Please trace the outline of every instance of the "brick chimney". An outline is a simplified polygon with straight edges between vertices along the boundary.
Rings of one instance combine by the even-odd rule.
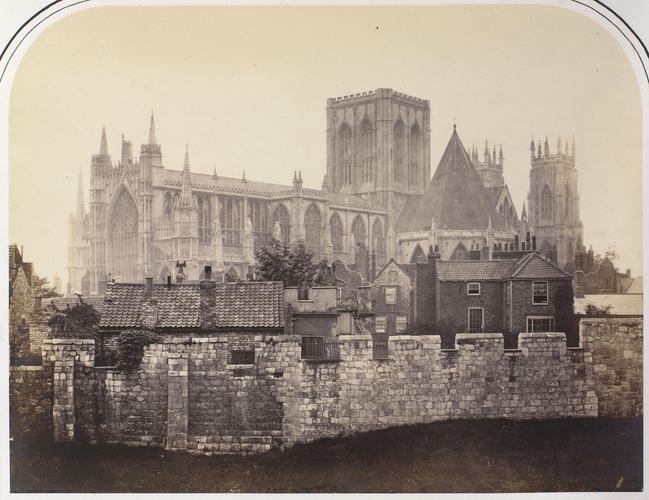
[[[149,276],[145,276],[144,289],[144,297],[147,299],[151,299],[153,292],[153,277]]]

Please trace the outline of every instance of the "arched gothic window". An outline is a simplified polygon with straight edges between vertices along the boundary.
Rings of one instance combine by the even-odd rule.
[[[198,220],[199,240],[203,243],[209,242],[211,235],[211,207],[209,198],[203,197],[199,197],[197,202],[198,214]]]
[[[394,166],[394,178],[396,182],[403,182],[404,178],[404,168],[406,167],[404,163],[405,151],[405,126],[402,120],[400,118],[394,126],[393,164]]]
[[[255,250],[258,246],[262,246],[266,244],[268,239],[265,207],[260,200],[250,200],[249,205],[249,216],[251,219],[254,236],[254,242]]]
[[[572,219],[572,215],[573,199],[572,194],[569,187],[567,186],[566,185],[565,192],[565,217],[566,221],[571,221]]]
[[[334,252],[343,252],[343,225],[341,220],[338,214],[334,213],[330,219],[330,236]]]
[[[552,194],[547,184],[546,184],[542,190],[541,201],[541,218],[547,220],[552,219],[553,215],[553,203]]]
[[[372,233],[373,249],[377,257],[381,259],[385,256],[385,238],[383,232],[383,226],[381,220],[377,218],[374,222],[372,226]]]
[[[461,241],[456,247],[453,252],[450,258],[450,260],[469,260],[469,253],[465,246]]]
[[[172,215],[173,211],[173,200],[172,196],[170,192],[166,192],[163,199],[163,214],[165,217],[169,217]]]
[[[365,223],[361,217],[362,216],[357,216],[354,220],[352,226],[352,233],[353,237],[354,249],[356,249],[359,245],[365,246],[366,236],[366,228]]]
[[[343,123],[339,129],[339,137],[338,144],[339,158],[338,167],[342,175],[342,185],[347,185],[352,183],[352,132],[351,128],[347,123]]]
[[[139,281],[137,272],[138,250],[138,213],[136,204],[126,188],[122,188],[113,204],[108,223],[108,260],[109,266],[106,271],[116,277],[120,277],[122,281]]]
[[[322,220],[319,211],[315,205],[311,204],[306,210],[304,218],[305,236],[306,244],[312,248],[321,246],[321,232]]]
[[[226,198],[221,202],[223,203],[220,218],[223,236],[223,244],[231,246],[236,246],[240,245],[240,233],[241,227],[239,199]]]
[[[423,182],[420,175],[420,168],[419,153],[421,149],[421,134],[419,126],[415,123],[410,129],[409,144],[409,185],[411,188],[419,185],[419,183]]]
[[[428,260],[425,253],[419,244],[418,243],[411,257],[410,262],[411,263],[424,263]]]
[[[290,240],[290,220],[288,210],[280,203],[274,211],[273,216],[273,226],[274,228],[275,222],[279,222],[281,233],[282,238],[280,242],[284,245],[288,245]]]
[[[374,140],[374,131],[372,126],[368,120],[364,119],[359,126],[360,136],[359,156],[356,164],[361,168],[361,178],[363,183],[371,182],[373,180],[374,172],[373,158]]]

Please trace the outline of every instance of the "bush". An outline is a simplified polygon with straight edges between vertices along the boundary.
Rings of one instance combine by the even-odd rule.
[[[118,369],[129,372],[138,368],[142,359],[144,348],[148,345],[160,341],[160,337],[154,333],[138,330],[122,332],[117,339],[117,361],[116,365]]]
[[[593,317],[603,317],[611,315],[612,305],[606,305],[599,307],[590,303],[585,306],[584,312],[586,316]]]

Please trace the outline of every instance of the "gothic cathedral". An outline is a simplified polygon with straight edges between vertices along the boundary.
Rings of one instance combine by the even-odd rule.
[[[566,267],[574,260],[575,249],[582,245],[574,151],[553,155],[532,152],[529,198],[530,219],[528,224],[524,207],[519,219],[503,176],[503,151],[486,147],[482,162],[475,148],[465,149],[455,128],[432,179],[430,164],[430,102],[385,88],[327,100],[327,169],[321,190],[303,188],[302,172],[294,172],[292,185],[283,185],[238,178],[192,172],[188,147],[181,170],[164,166],[161,147],[157,142],[153,114],[148,139],[135,159],[131,142],[122,137],[121,158],[114,163],[108,151],[106,133],[102,130],[99,152],[91,158],[89,213],[86,209],[80,180],[76,211],[69,217],[68,292],[76,291],[86,295],[100,293],[106,280],[140,283],[146,274],[161,282],[177,273],[176,263],[185,262],[184,275],[188,280],[198,280],[205,265],[234,277],[247,278],[256,250],[274,238],[287,245],[307,244],[315,259],[342,262],[371,279],[372,270],[384,265],[392,258],[401,263],[423,261],[432,250],[443,259],[488,259],[514,257],[516,252],[533,250],[538,237],[539,249]]]

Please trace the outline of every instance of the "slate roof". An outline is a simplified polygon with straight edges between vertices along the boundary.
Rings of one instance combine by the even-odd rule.
[[[497,213],[471,160],[454,128],[452,135],[435,172],[423,196],[409,199],[401,213],[397,226],[404,232],[429,231],[434,217],[436,229],[486,229],[491,218],[493,229],[503,229],[503,222]]]
[[[240,282],[214,285],[202,288],[200,283],[174,284],[170,287],[156,284],[153,287],[152,302],[157,314],[157,327],[165,329],[185,328],[189,329],[208,328],[279,328],[283,326],[283,286],[281,282]],[[144,284],[116,283],[108,283],[100,323],[100,328],[137,328],[141,326],[140,318],[143,311],[144,291]],[[214,306],[208,306],[211,302]]]
[[[475,260],[435,261],[438,278],[441,281],[478,281],[503,280],[508,271],[518,261],[502,259],[489,261]]]
[[[586,305],[591,304],[601,308],[608,305],[612,306],[610,313],[611,315],[632,316],[643,316],[643,296],[640,294],[630,294],[594,294],[586,295],[582,298],[574,298],[574,306],[575,314],[584,314]]]
[[[529,253],[521,258],[509,271],[504,278],[509,279],[572,279],[571,275],[565,272],[553,263],[547,260],[537,253]]]

